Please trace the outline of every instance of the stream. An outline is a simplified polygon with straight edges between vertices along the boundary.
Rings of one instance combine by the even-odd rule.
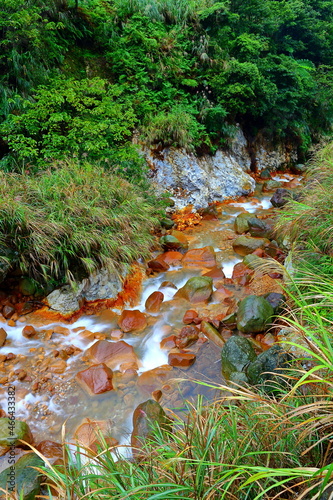
[[[199,393],[208,399],[215,397],[220,391],[195,383],[195,379],[219,385],[223,383],[220,358],[221,348],[201,335],[196,343],[186,348],[197,357],[194,364],[187,368],[169,367],[168,362],[168,349],[159,347],[162,339],[180,331],[184,327],[183,316],[188,309],[195,309],[201,317],[213,317],[228,310],[216,294],[208,304],[191,304],[183,299],[175,297],[176,291],[183,286],[189,278],[207,273],[212,268],[185,266],[175,263],[166,271],[146,277],[137,303],[125,309],[145,312],[145,302],[154,291],[161,291],[164,295],[164,300],[158,313],[147,313],[148,325],[142,332],[125,333],[121,340],[132,346],[137,357],[138,370],[129,363],[128,370],[113,369],[113,390],[92,396],[76,381],[75,374],[93,364],[84,354],[98,339],[111,341],[110,332],[119,329],[117,322],[121,311],[117,309],[107,309],[96,315],[83,316],[73,323],[44,323],[33,313],[23,318],[25,323],[17,321],[15,326],[10,326],[4,321],[0,326],[7,331],[7,340],[1,351],[1,355],[13,354],[10,365],[0,362],[0,377],[6,373],[10,379],[11,373],[25,371],[28,375],[11,383],[16,386],[16,419],[26,419],[37,443],[43,440],[61,441],[61,427],[66,420],[66,434],[71,440],[79,425],[87,419],[108,422],[112,436],[121,444],[128,444],[132,427],[132,414],[137,405],[151,397],[152,391],[162,391],[159,395],[161,405],[177,412],[183,412],[185,399],[194,400]],[[256,193],[244,201],[216,205],[218,214],[215,220],[202,220],[200,224],[183,230],[191,250],[211,245],[215,252],[217,267],[221,267],[227,279],[227,286],[234,298],[240,299],[249,293],[250,288],[231,281],[234,266],[243,259],[233,251],[234,221],[237,215],[245,211],[264,217],[271,212],[270,199],[273,192],[262,194],[260,184]],[[300,181],[297,177],[287,174],[276,174],[272,179],[287,183]],[[0,385],[0,407],[7,411],[7,386]],[[33,325],[38,333],[29,340],[21,334],[25,325]],[[273,286],[279,287],[277,280],[272,280]]]

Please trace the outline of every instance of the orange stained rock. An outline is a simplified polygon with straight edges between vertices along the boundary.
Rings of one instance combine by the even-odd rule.
[[[123,310],[118,320],[118,324],[122,331],[126,333],[131,332],[139,332],[145,329],[147,325],[147,320],[145,315],[141,311],[137,310]]]
[[[164,299],[164,295],[163,293],[159,291],[155,291],[148,297],[145,303],[145,307],[148,312],[155,313],[159,311],[161,306]]]
[[[91,366],[84,370],[77,373],[76,377],[81,386],[91,395],[100,394],[112,390],[113,388],[112,380],[113,376],[112,370],[103,363],[99,363],[101,364]]]
[[[99,340],[92,345],[84,354],[85,359],[95,364],[104,363],[111,369],[115,369],[123,363],[131,362],[135,363],[136,369],[138,369],[138,359],[132,346],[123,341],[113,342],[105,340]]]
[[[216,258],[214,248],[210,246],[207,246],[202,248],[197,249],[193,249],[186,252],[182,260],[182,265],[189,267],[201,267],[214,268],[216,265]]]
[[[168,251],[161,255],[161,257],[166,264],[171,265],[176,265],[180,263],[183,258],[183,254],[177,251]]]

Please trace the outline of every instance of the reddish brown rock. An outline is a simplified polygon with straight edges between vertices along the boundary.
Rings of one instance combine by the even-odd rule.
[[[70,334],[70,330],[68,328],[58,325],[53,328],[54,333],[64,335],[64,336],[68,336]]]
[[[168,264],[169,266],[172,265],[176,265],[180,264],[183,258],[183,254],[177,251],[167,251],[162,255],[164,262]]]
[[[173,335],[166,337],[161,340],[160,345],[161,349],[172,349],[176,347],[176,339],[177,339],[176,335]]]
[[[197,341],[199,337],[199,329],[194,326],[187,326],[183,327],[179,335],[176,339],[176,346],[180,349],[184,348],[191,345]]]
[[[22,331],[22,335],[27,338],[29,338],[33,337],[37,333],[34,327],[30,325],[28,325],[24,327]]]
[[[123,310],[119,319],[118,322],[119,327],[126,333],[135,331],[139,332],[146,328],[147,324],[146,316],[138,310]]]
[[[155,259],[153,259],[147,263],[148,267],[149,268],[156,272],[164,272],[168,270],[169,269],[169,265],[164,261],[163,256],[164,255],[160,255]]]
[[[145,303],[145,307],[148,312],[155,313],[159,311],[162,303],[164,299],[164,295],[163,293],[159,291],[155,291],[148,297]]]
[[[7,335],[6,331],[2,328],[0,328],[0,346],[3,346],[5,342],[6,341]]]
[[[112,370],[103,363],[91,366],[85,370],[81,371],[77,373],[76,377],[79,382],[83,387],[90,395],[99,394],[109,391],[113,389],[112,381],[113,375]]]
[[[167,287],[172,288],[177,290],[176,284],[175,286],[172,282],[168,281],[164,281],[160,286],[160,289],[165,288]]]
[[[59,374],[63,374],[67,367],[67,364],[65,360],[58,358],[56,360],[49,365],[49,371],[53,373]]]
[[[119,365],[123,363],[132,362],[136,364],[138,370],[138,359],[136,355],[132,346],[123,341],[116,342],[112,342],[105,340],[101,340],[94,343],[85,353],[86,358],[91,361],[95,364],[104,363],[111,369],[116,369]]]
[[[37,445],[36,448],[42,455],[46,457],[50,462],[52,464],[57,460],[62,460],[63,458],[63,448],[61,444],[59,443],[48,440],[44,440]]]
[[[234,293],[226,288],[224,287],[219,287],[213,294],[212,296],[213,300],[223,302],[221,301],[225,301],[225,299],[230,299],[228,298],[233,297]]]
[[[6,306],[5,304],[2,310],[2,315],[3,315],[5,319],[10,319],[13,315],[15,313],[15,309],[12,305],[8,304]]]
[[[183,318],[183,323],[185,324],[189,324],[193,322],[194,322],[194,320],[198,318],[198,313],[194,310],[187,310],[184,315]]]
[[[117,445],[119,443],[111,436],[112,424],[112,420],[94,421],[88,419],[84,422],[75,430],[74,438],[78,441],[79,445],[90,449],[96,453],[99,448],[104,448],[104,443],[102,445],[100,435],[102,434],[104,442],[108,447],[112,447]]]
[[[143,373],[138,377],[137,384],[141,391],[145,393],[150,394],[154,391],[160,389],[165,383],[172,375],[172,367],[168,365],[164,365],[147,371]]]
[[[246,275],[250,275],[254,274],[254,271],[249,268],[241,262],[240,262],[236,264],[233,269],[232,279],[237,279],[242,277]]]
[[[225,275],[222,269],[215,267],[214,268],[204,274],[202,276],[211,277],[215,283],[216,280],[221,280],[225,278]]]
[[[190,251],[186,252],[182,260],[182,265],[188,267],[205,267],[212,268],[216,266],[216,259],[215,255],[214,248],[209,246],[203,248],[188,250]]]
[[[192,365],[195,361],[196,357],[194,353],[171,352],[168,356],[168,361],[169,365],[176,367],[179,367],[186,368]]]

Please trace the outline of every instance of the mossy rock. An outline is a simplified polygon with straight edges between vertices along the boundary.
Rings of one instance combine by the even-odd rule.
[[[263,185],[263,192],[265,192],[274,191],[274,190],[282,187],[282,182],[274,180],[267,180]]]
[[[244,333],[255,333],[264,331],[268,323],[274,314],[274,310],[270,303],[262,296],[249,295],[240,302],[237,312],[237,329]]]
[[[287,386],[286,379],[282,375],[286,373],[286,368],[290,367],[290,364],[293,358],[289,353],[285,352],[280,345],[274,345],[269,349],[262,353],[252,362],[247,366],[245,371],[250,384],[255,385],[263,384],[264,389],[268,393],[273,393],[280,392],[281,388]]]
[[[135,448],[139,448],[143,445],[145,440],[152,437],[153,429],[157,426],[166,429],[170,425],[170,421],[162,407],[159,403],[151,399],[150,399],[138,405],[133,414],[133,429],[131,437],[131,445]]]
[[[222,369],[222,373],[227,379],[231,378],[232,373],[237,372],[242,372],[245,367],[250,363],[256,359],[256,354],[254,349],[252,345],[249,340],[244,337],[236,336],[231,336],[226,342],[222,350],[221,355]]]
[[[188,245],[184,244],[184,242],[181,242],[176,236],[170,235],[166,235],[161,237],[159,241],[161,246],[166,250],[171,250],[186,249]]]
[[[194,277],[189,279],[183,287],[179,289],[175,296],[183,298],[187,300],[192,303],[206,302],[210,297],[213,291],[213,280],[209,277],[202,276],[198,277]]]
[[[161,226],[166,229],[172,229],[174,227],[175,223],[171,219],[167,218],[164,218],[160,220],[160,222]]]
[[[4,418],[0,418],[0,446],[22,446],[19,441],[21,440],[31,444],[33,440],[31,432],[29,427],[27,423],[23,421],[17,420],[13,421],[6,417],[2,417]]]
[[[259,248],[263,249],[269,245],[269,240],[265,238],[256,238],[244,235],[242,235],[235,239],[232,245],[235,252],[240,255],[244,256],[251,253]]]
[[[0,488],[6,489],[10,492],[14,491],[17,493],[17,497],[23,500],[34,500],[40,491],[41,475],[42,474],[32,467],[40,467],[44,465],[43,460],[34,453],[29,452],[21,457],[17,462],[4,470],[0,474]],[[14,490],[10,489],[14,487]]]
[[[249,229],[248,220],[253,218],[255,217],[253,214],[249,213],[240,213],[236,218],[234,224],[234,229],[237,234],[241,234],[247,232]]]
[[[249,219],[248,218],[249,233],[254,237],[266,238],[270,238],[272,236],[273,230],[271,226],[264,221],[260,219],[253,217]]]
[[[26,278],[22,278],[19,283],[19,291],[25,296],[27,296],[34,295],[36,291],[36,285],[34,281],[30,278],[24,277]]]
[[[267,263],[268,262],[264,259],[254,254],[247,254],[243,259],[243,264],[247,266],[249,268],[254,270],[255,269],[260,265]]]

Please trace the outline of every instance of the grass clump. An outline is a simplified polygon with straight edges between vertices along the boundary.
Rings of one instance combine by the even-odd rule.
[[[6,256],[9,248],[16,256],[17,264],[22,272],[40,282],[46,281],[51,277],[56,279],[65,276],[67,280],[71,281],[78,276],[86,275],[103,266],[111,271],[120,270],[122,266],[147,255],[152,241],[151,231],[157,222],[155,216],[157,212],[152,204],[145,199],[135,186],[125,180],[110,174],[101,167],[87,163],[80,164],[74,161],[65,161],[37,175],[0,173],[1,178],[0,197],[0,237],[2,261],[6,261]]]

